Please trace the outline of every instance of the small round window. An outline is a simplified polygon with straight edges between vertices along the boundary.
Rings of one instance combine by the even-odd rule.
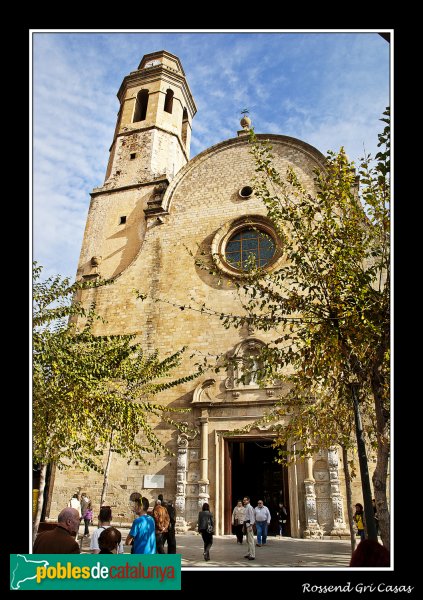
[[[225,257],[227,262],[233,267],[242,271],[248,270],[252,267],[261,268],[268,264],[274,257],[276,250],[275,243],[271,236],[262,230],[255,227],[247,227],[236,232],[228,241],[225,248]]]
[[[253,194],[253,190],[252,187],[248,186],[245,186],[239,190],[239,194],[241,198],[248,198]]]

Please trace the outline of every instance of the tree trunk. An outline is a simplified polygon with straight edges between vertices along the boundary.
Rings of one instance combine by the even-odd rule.
[[[33,525],[33,533],[32,537],[34,542],[36,537],[41,517],[44,501],[44,493],[46,480],[47,464],[42,464],[41,466],[40,475],[39,492],[37,506],[37,510],[35,518]]]
[[[359,464],[364,508],[364,524],[367,538],[373,540],[377,541],[377,533],[376,522],[374,518],[374,511],[372,501],[372,492],[371,488],[367,455],[360,409],[357,391],[358,384],[354,383],[350,384],[354,409],[354,414],[356,435]]]
[[[375,470],[372,478],[377,511],[380,534],[383,544],[390,551],[390,516],[387,498],[387,487],[386,485],[389,461],[390,450],[389,445],[389,423],[384,405],[381,376],[376,368],[372,372],[371,383],[375,407],[377,426],[377,461]]]
[[[379,442],[377,452],[377,461],[375,470],[372,478],[373,482],[380,535],[384,546],[390,551],[390,516],[386,492],[387,488],[386,484],[389,459],[389,447],[385,444]]]
[[[350,530],[351,550],[351,554],[355,550],[356,544],[356,538],[354,529],[353,524],[354,523],[353,518],[352,497],[351,478],[349,470],[347,452],[346,448],[342,445],[343,466],[345,479],[348,519]]]
[[[109,445],[109,449],[107,461],[104,474],[103,486],[100,501],[100,507],[102,506],[105,501],[108,485],[108,480],[110,468],[112,451],[112,440],[113,434],[111,434]]]

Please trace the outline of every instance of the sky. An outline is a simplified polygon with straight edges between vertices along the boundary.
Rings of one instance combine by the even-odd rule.
[[[247,108],[256,132],[288,135],[310,143],[323,153],[344,147],[350,159],[357,162],[364,152],[377,153],[377,135],[383,128],[379,120],[390,101],[390,44],[374,31],[324,32],[163,32],[53,31],[32,30],[31,37],[30,67],[32,75],[31,97],[32,185],[30,202],[32,231],[32,259],[43,265],[43,277],[61,275],[74,281],[88,212],[91,191],[103,183],[119,107],[116,95],[124,76],[137,69],[143,55],[162,50],[175,54],[181,61],[198,110],[193,122],[191,158],[214,144],[237,135],[242,110]]]

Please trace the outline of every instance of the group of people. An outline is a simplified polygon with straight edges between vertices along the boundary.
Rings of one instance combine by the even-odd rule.
[[[243,536],[246,535],[248,548],[248,552],[245,558],[255,561],[254,524],[257,532],[257,546],[261,547],[267,544],[268,527],[271,520],[271,515],[269,510],[264,504],[263,500],[258,500],[257,505],[254,509],[251,505],[249,496],[245,496],[242,501],[238,500],[232,512],[232,523],[233,531],[237,539],[237,543],[243,544]],[[213,543],[214,524],[213,517],[208,503],[204,503],[198,517],[198,530],[202,537],[204,545],[203,557],[205,561],[210,561],[210,550]],[[286,507],[280,501],[277,514],[279,529],[279,535],[282,536],[288,515]]]
[[[175,534],[176,516],[176,511],[171,501],[165,502],[162,494],[159,495],[151,515],[149,512],[149,502],[147,498],[143,497],[139,494],[131,495],[132,509],[137,516],[133,522],[129,533],[126,539],[126,545],[132,545],[132,553],[139,554],[165,554],[164,546],[167,541],[167,554],[176,554],[176,538]]]
[[[130,498],[132,510],[136,516],[124,544],[133,546],[131,552],[137,554],[147,554],[166,553],[164,547],[167,542],[167,554],[176,554],[176,539],[175,535],[176,511],[171,501],[165,502],[161,493],[158,497],[152,512],[147,498],[138,493],[133,493]],[[51,553],[69,554],[80,553],[80,546],[76,540],[81,520],[85,523],[84,535],[88,535],[88,525],[92,520],[92,509],[91,502],[86,494],[81,494],[81,501],[78,494],[74,494],[67,507],[60,512],[57,525],[54,529],[37,534],[32,553],[38,554]],[[242,544],[245,534],[248,550],[244,558],[255,561],[255,547],[265,546],[267,542],[267,533],[271,518],[270,512],[262,500],[258,500],[256,508],[252,508],[249,495],[238,501],[232,512],[232,525],[238,543]],[[360,543],[352,556],[350,566],[389,566],[389,552],[376,541],[365,539],[365,523],[363,505],[357,502],[353,517]],[[98,518],[98,528],[91,534],[90,549],[92,554],[124,554],[121,531],[111,525],[112,517],[111,506],[101,506]],[[204,503],[198,517],[198,530],[202,537],[204,546],[203,556],[205,561],[210,561],[210,550],[213,544],[214,520],[208,503]],[[281,537],[288,517],[286,506],[280,501],[277,514]],[[254,524],[257,532],[257,545],[254,540]],[[375,502],[373,499],[375,519],[378,524]]]
[[[85,528],[84,531],[84,537],[89,537],[89,526],[92,522],[93,516],[93,512],[91,502],[87,494],[83,492],[80,498],[78,493],[75,493],[70,500],[67,507],[73,508],[78,511],[80,520],[80,522],[84,521]]]
[[[167,542],[167,554],[176,554],[176,538],[175,534],[176,516],[176,511],[171,501],[165,502],[161,493],[157,498],[153,511],[149,510],[149,501],[138,493],[133,493],[130,498],[132,510],[136,515],[125,543],[132,546],[131,552],[137,554],[146,554],[165,553],[164,546]],[[81,521],[84,520],[85,526],[84,537],[89,535],[88,525],[92,522],[92,507],[91,502],[86,494],[82,494],[80,499],[78,494],[74,494],[66,507],[59,513],[57,526],[53,529],[39,533],[36,538],[33,548],[34,554],[51,553],[80,553],[80,546],[76,539]],[[112,511],[110,506],[101,506],[98,518],[98,527],[92,534],[90,542],[91,553],[96,554],[112,553],[123,554],[124,550],[121,532],[115,527],[111,525],[112,517]]]
[[[257,544],[259,547],[267,543],[268,528],[271,521],[271,515],[270,511],[264,504],[263,500],[258,500],[257,505],[254,510],[255,514],[255,523],[257,534]],[[244,532],[244,522],[245,508],[242,500],[238,500],[236,505],[233,510],[232,515],[232,529],[237,538],[237,542],[242,544]],[[278,522],[278,528],[279,536],[282,537],[286,528],[288,514],[283,502],[280,502],[276,514]]]

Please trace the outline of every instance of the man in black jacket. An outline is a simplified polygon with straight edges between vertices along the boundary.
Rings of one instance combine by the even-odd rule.
[[[167,502],[163,500],[163,495],[159,493],[158,500],[160,500],[163,507],[165,507],[169,515],[170,520],[170,524],[168,528],[168,531],[163,534],[163,546],[167,540],[168,547],[167,554],[176,554],[176,537],[175,533],[176,515],[176,511],[171,500]]]

